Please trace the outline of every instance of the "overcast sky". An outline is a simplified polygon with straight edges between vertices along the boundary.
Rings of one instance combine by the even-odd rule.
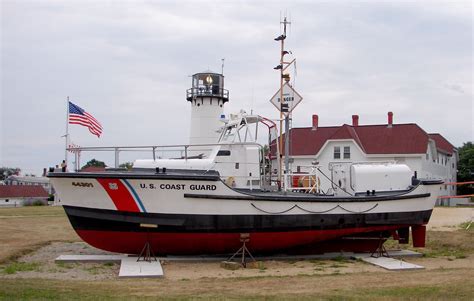
[[[471,1],[420,2],[414,1],[284,1],[41,1],[1,0],[1,44],[0,165],[22,168],[23,172],[40,174],[43,167],[56,165],[64,158],[64,140],[67,97],[96,117],[105,128],[100,140],[82,126],[70,125],[71,141],[82,146],[187,144],[189,134],[190,105],[185,98],[185,91],[192,84],[189,75],[209,69],[221,71],[221,58],[225,58],[226,88],[230,90],[230,100],[224,110],[229,113],[244,109],[272,118],[279,117],[269,100],[279,87],[278,72],[272,69],[279,61],[279,43],[272,40],[280,33],[280,15],[286,11],[292,22],[286,44],[297,59],[297,74],[293,77],[295,89],[305,98],[294,111],[294,126],[311,126],[311,114],[319,114],[320,126],[351,124],[351,114],[360,115],[360,124],[386,124],[388,111],[394,111],[394,123],[416,123],[429,133],[439,132],[456,146],[473,139],[473,10]]]

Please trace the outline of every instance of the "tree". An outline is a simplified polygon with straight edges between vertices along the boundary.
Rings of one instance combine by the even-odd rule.
[[[457,178],[459,182],[474,181],[474,145],[471,141],[463,144],[463,146],[458,149],[459,157]],[[458,194],[464,195],[465,194],[474,194],[474,185],[462,185],[458,187]]]
[[[9,177],[9,176],[14,175],[19,175],[21,171],[21,169],[19,168],[3,167],[0,167],[0,181],[2,181]]]
[[[103,162],[95,159],[93,159],[89,161],[80,169],[83,169],[89,167],[101,167],[105,168],[106,166],[107,165]]]
[[[128,170],[132,169],[133,165],[133,163],[131,162],[126,162],[119,165],[120,168],[124,168]]]

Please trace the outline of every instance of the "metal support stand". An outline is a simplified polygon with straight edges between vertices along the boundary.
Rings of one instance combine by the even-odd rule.
[[[242,247],[227,260],[228,261],[232,261],[237,255],[241,255],[241,263],[244,268],[246,268],[246,253],[249,255],[252,260],[252,261],[256,261],[246,246],[246,243],[250,241],[250,234],[248,233],[241,233],[240,236],[240,242],[244,243],[243,244]]]
[[[382,234],[379,239],[379,243],[377,249],[372,252],[371,257],[376,258],[382,257],[386,257],[388,258],[390,257],[384,245],[385,242],[383,236],[382,238]]]
[[[158,261],[152,250],[150,242],[150,234],[147,230],[147,239],[145,244],[137,259],[137,262],[142,261],[150,262],[154,261]]]

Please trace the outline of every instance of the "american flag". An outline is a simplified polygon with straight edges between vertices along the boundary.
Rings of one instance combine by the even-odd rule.
[[[84,126],[88,128],[90,132],[100,138],[102,131],[102,127],[100,123],[90,114],[80,107],[76,105],[69,101],[69,124],[78,124]]]

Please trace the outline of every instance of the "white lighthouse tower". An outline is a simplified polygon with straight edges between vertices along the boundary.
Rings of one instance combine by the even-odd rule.
[[[228,90],[224,89],[224,75],[208,71],[206,72],[199,73],[192,75],[192,88],[187,90],[187,101],[191,102],[192,107],[191,116],[190,144],[211,144],[216,143],[219,136],[218,130],[222,125],[220,119],[223,112],[223,106],[229,99],[229,94]]]

